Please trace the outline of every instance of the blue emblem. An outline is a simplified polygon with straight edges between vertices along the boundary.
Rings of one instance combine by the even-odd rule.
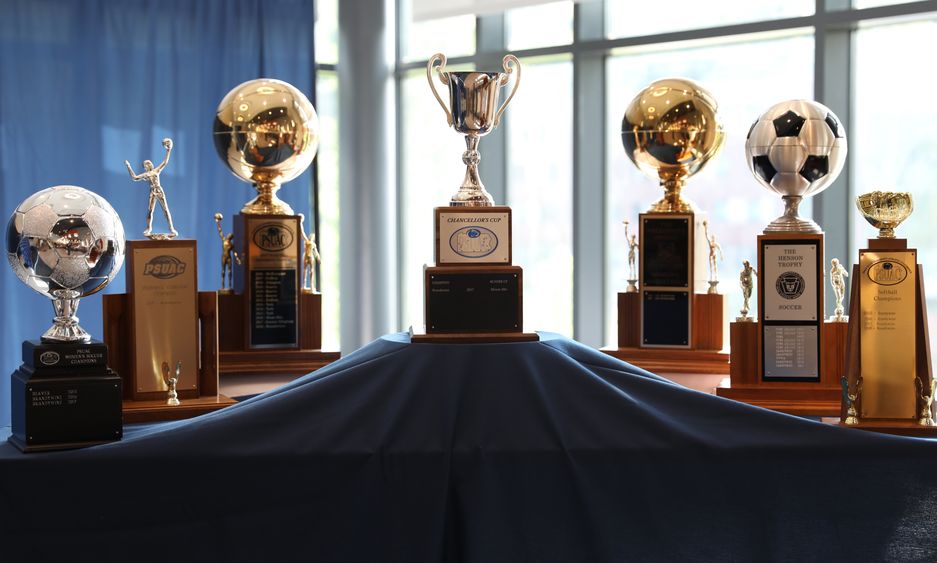
[[[449,243],[451,249],[460,256],[473,259],[482,258],[491,254],[498,248],[499,241],[497,236],[492,230],[479,226],[469,226],[457,230],[450,236]]]

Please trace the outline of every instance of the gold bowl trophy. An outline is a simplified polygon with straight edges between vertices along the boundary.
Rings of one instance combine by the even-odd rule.
[[[226,407],[235,401],[218,394],[217,319],[217,298],[214,292],[198,292],[197,240],[178,237],[160,175],[169,164],[174,145],[172,139],[164,138],[162,144],[165,154],[160,164],[154,166],[151,160],[143,160],[141,173],[137,173],[129,161],[123,161],[132,180],[142,182],[149,191],[144,239],[127,240],[126,293],[106,295],[103,300],[105,341],[111,350],[112,361],[124,381],[123,417],[128,423],[186,418]],[[165,221],[165,231],[154,225],[154,214],[158,204]],[[167,378],[166,374],[174,361],[178,362],[175,378]]]
[[[931,359],[923,275],[921,265],[917,263],[917,251],[908,247],[906,239],[896,238],[894,230],[914,210],[910,193],[876,191],[858,196],[856,203],[862,216],[880,232],[878,238],[868,240],[868,247],[859,251],[859,262],[853,268],[845,373],[842,380],[844,398],[840,415],[842,424],[860,428],[899,434],[932,435],[935,430],[933,403],[935,390]]]
[[[537,335],[523,333],[522,308],[522,269],[511,262],[511,208],[506,206],[496,206],[480,180],[477,167],[480,157],[477,149],[480,138],[495,129],[519,85],[521,68],[517,58],[509,54],[503,58],[503,72],[451,72],[445,70],[446,56],[436,53],[427,62],[427,79],[435,97],[444,110],[448,124],[465,136],[467,150],[463,154],[466,171],[462,185],[447,207],[435,207],[435,266],[427,266],[424,271],[425,291],[424,316],[426,333],[411,335],[414,342],[425,341],[534,340]],[[445,104],[434,84],[434,73],[449,90],[449,107]],[[509,83],[511,75],[516,75],[511,93],[499,107],[500,89]]]
[[[716,394],[795,414],[833,416],[839,412],[841,375],[846,333],[842,316],[825,322],[824,279],[824,234],[818,223],[797,214],[802,200],[831,186],[844,166],[847,153],[846,133],[837,116],[826,106],[812,100],[790,100],[773,105],[755,120],[746,138],[746,162],[755,179],[765,188],[781,196],[785,206],[784,213],[769,224],[757,238],[758,318],[754,323],[743,319],[730,325],[731,361],[731,388],[718,388]],[[844,273],[837,261],[832,261],[831,282],[838,301]]]
[[[315,110],[306,96],[294,86],[279,80],[263,78],[245,82],[232,89],[219,104],[213,126],[213,141],[220,159],[237,178],[254,184],[258,194],[234,216],[233,240],[222,230],[220,213],[214,215],[222,240],[223,288],[219,291],[220,367],[222,373],[268,373],[273,360],[278,361],[277,373],[300,374],[312,371],[337,358],[337,353],[321,353],[321,294],[301,291],[304,238],[301,223],[302,217],[276,195],[282,184],[302,174],[314,160],[319,140],[319,123]],[[224,284],[224,270],[233,273],[231,287]]]
[[[10,216],[6,237],[7,259],[17,278],[33,290],[51,300],[55,313],[53,325],[37,340],[24,341],[22,347],[23,364],[11,375],[11,443],[24,452],[73,448],[122,439],[121,379],[109,366],[108,345],[93,339],[80,325],[76,313],[80,299],[102,290],[119,272],[124,260],[124,230],[118,215],[106,200],[93,192],[77,186],[55,186],[35,193],[23,201]]]
[[[721,248],[709,233],[706,218],[682,193],[688,179],[699,171],[718,154],[724,145],[725,135],[714,97],[700,85],[685,78],[665,78],[652,83],[637,94],[625,110],[621,126],[621,137],[626,154],[640,171],[660,182],[665,195],[639,216],[639,249],[638,293],[629,289],[618,295],[618,351],[614,355],[650,369],[681,371],[681,365],[708,363],[707,369],[718,373],[728,371],[727,355],[716,353],[723,348],[723,296],[717,293],[716,264]],[[644,349],[652,348],[682,349],[688,352],[669,355],[674,365],[653,364],[650,358],[661,356]]]
[[[294,179],[308,168],[317,152],[319,137],[319,121],[312,104],[304,94],[288,83],[272,79],[256,79],[245,82],[231,90],[219,104],[213,127],[213,140],[219,156],[235,176],[254,185],[259,195],[242,207],[241,214],[294,215],[292,208],[277,197],[276,193],[284,182]]]

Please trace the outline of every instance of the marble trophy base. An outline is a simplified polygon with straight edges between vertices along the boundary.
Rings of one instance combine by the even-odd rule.
[[[847,324],[837,322],[825,322],[821,334],[822,353],[821,358],[821,381],[766,381],[762,379],[759,358],[761,328],[759,321],[749,322],[731,322],[730,327],[730,385],[716,387],[716,395],[765,408],[800,416],[817,416],[826,417],[839,415],[842,392],[839,381],[844,371]]]
[[[85,343],[54,343],[26,340],[23,344],[23,364],[13,372],[11,380],[12,432],[8,441],[23,452],[31,452],[72,449],[121,440],[123,433],[121,407],[122,382],[120,377],[108,367],[108,350],[104,343],[97,341]]]
[[[657,348],[640,346],[640,305],[641,293],[622,292],[618,294],[618,348],[602,348],[603,352],[652,372],[659,373],[700,374],[729,374],[729,354],[722,352],[723,343],[724,296],[717,294],[693,294],[691,343],[689,348]]]

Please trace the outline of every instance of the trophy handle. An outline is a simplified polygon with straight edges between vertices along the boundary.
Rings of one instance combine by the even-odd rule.
[[[506,85],[510,76],[516,68],[517,74],[511,93],[498,110],[495,117],[494,124],[495,128],[499,125],[501,117],[506,108],[513,98],[516,93],[521,77],[521,67],[517,58],[513,54],[508,54],[503,59],[503,66],[505,73],[501,79],[501,86]],[[509,63],[514,63],[510,67]]]
[[[434,67],[434,63],[440,62],[439,66],[436,70],[442,83],[448,85],[449,81],[444,71],[447,59],[442,53],[435,53],[429,60],[427,64],[427,78],[432,91],[437,100],[447,116],[447,122],[449,126],[453,126],[453,117],[451,111],[447,107],[438,92],[434,84],[432,75]]]

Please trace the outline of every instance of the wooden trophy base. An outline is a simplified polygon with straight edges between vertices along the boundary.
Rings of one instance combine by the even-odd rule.
[[[822,333],[824,353],[821,360],[823,378],[817,382],[763,381],[760,374],[759,357],[759,346],[760,322],[732,322],[730,326],[731,361],[730,366],[730,385],[717,387],[715,392],[718,396],[789,414],[801,416],[836,416],[840,415],[841,389],[838,382],[844,371],[843,367],[848,324],[839,322],[826,322]]]
[[[692,340],[690,348],[676,348],[640,347],[641,313],[641,293],[618,293],[618,348],[602,348],[603,352],[652,372],[659,373],[694,374],[729,374],[729,354],[720,351],[723,347],[723,318],[724,296],[717,294],[697,294],[693,296]]]
[[[861,421],[855,425],[848,425],[838,419],[832,425],[843,427],[886,434],[916,437],[937,438],[937,427],[933,426],[925,426],[919,425],[916,421],[903,419],[896,420],[890,419],[877,419],[873,421],[865,422]]]
[[[134,400],[128,383],[124,383],[123,418],[125,423],[160,421],[186,419],[229,406],[237,401],[218,393],[217,347],[216,316],[217,302],[215,292],[198,292],[198,317],[203,339],[201,353],[197,397],[180,397],[180,406],[168,406],[165,399]],[[111,364],[119,375],[130,374],[131,352],[130,329],[131,317],[128,294],[112,294],[104,296],[103,303],[104,313],[105,339],[109,352]]]
[[[264,375],[273,374],[299,376],[312,372],[339,359],[341,353],[321,351],[321,294],[301,292],[299,296],[300,348],[260,348],[250,349],[246,344],[245,329],[245,297],[241,294],[218,292],[219,318],[219,343],[220,353],[219,370],[220,374]]]
[[[412,326],[410,329],[410,338],[412,343],[435,343],[439,344],[464,343],[499,343],[522,342],[530,342],[539,341],[539,335],[536,333],[526,333],[522,332],[512,333],[435,333],[415,332]]]

